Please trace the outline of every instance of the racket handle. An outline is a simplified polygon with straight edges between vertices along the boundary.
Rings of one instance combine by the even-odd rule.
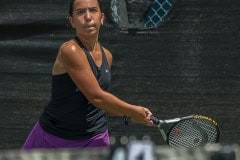
[[[160,123],[159,120],[159,119],[152,115],[150,118],[156,126],[157,125]]]

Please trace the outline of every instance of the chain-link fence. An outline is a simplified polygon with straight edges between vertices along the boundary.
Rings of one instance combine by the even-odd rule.
[[[174,0],[160,0],[142,1],[120,0],[112,0],[111,3],[111,13],[113,21],[117,24],[120,29],[133,29],[140,30],[152,28],[157,28],[165,19],[165,18],[169,13],[173,6]]]
[[[148,11],[148,13],[146,17],[145,18],[144,23],[144,27],[157,27],[164,19],[167,15],[171,9],[173,5],[173,1],[175,0],[154,0],[154,1],[150,7]]]

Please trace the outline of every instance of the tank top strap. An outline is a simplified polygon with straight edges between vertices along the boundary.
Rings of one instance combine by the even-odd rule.
[[[102,62],[100,67],[99,67],[96,65],[94,60],[89,52],[82,43],[78,37],[75,37],[75,39],[79,45],[83,50],[87,57],[88,61],[89,64],[95,77],[99,84],[102,89],[107,90],[109,89],[111,81],[111,72],[110,67],[108,63],[106,55],[103,48],[101,44],[99,42],[100,49],[101,47]]]
[[[75,37],[76,40],[79,45],[83,50],[85,54],[87,57],[89,63],[94,74],[97,79],[98,77],[98,69],[92,57],[87,49],[83,44],[78,37]]]
[[[102,57],[102,63],[101,67],[105,67],[109,68],[109,66],[106,55],[100,42],[99,44],[101,49]]]
[[[80,47],[82,48],[88,59],[89,60],[91,60],[92,59],[90,54],[86,47],[85,47],[78,37],[75,37],[75,38],[77,41]]]

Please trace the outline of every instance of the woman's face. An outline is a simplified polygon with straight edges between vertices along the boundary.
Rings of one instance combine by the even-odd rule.
[[[69,20],[73,28],[75,28],[77,33],[78,34],[82,36],[97,36],[99,32],[100,27],[103,22],[104,18],[104,14],[102,13],[101,12],[99,5],[98,0],[75,0],[74,4],[73,5],[73,12],[72,17],[69,18]]]

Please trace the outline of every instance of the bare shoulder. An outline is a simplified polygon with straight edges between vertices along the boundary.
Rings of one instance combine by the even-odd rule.
[[[109,50],[104,47],[103,48],[103,49],[105,53],[107,59],[110,66],[112,66],[112,58],[113,60],[112,54]]]
[[[80,46],[79,46],[75,40],[70,40],[66,42],[61,45],[60,48],[59,53],[60,59],[65,60],[70,59],[68,58],[72,59],[79,60],[80,57],[80,59],[84,59],[86,58],[84,53]]]
[[[77,44],[74,40],[70,40],[65,42],[60,46],[60,54],[64,54],[64,55],[68,54],[72,54],[74,52],[79,51],[79,48]]]
[[[52,74],[57,75],[57,74],[61,74],[67,72],[65,66],[66,68],[66,60],[70,61],[71,58],[72,60],[72,56],[71,56],[73,52],[76,52],[74,48],[76,48],[76,45],[75,45],[73,40],[69,40],[69,41],[63,43],[59,48],[59,50],[55,61],[54,64],[52,71]]]
[[[59,51],[58,55],[59,59],[61,62],[65,67],[65,68],[71,66],[77,66],[86,64],[87,60],[86,56],[83,51],[80,47],[75,40],[69,40],[61,45]]]

